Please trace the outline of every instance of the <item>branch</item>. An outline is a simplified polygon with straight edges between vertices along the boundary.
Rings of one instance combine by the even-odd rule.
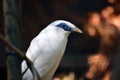
[[[32,61],[25,56],[25,53],[24,53],[13,45],[9,42],[0,34],[0,40],[2,40],[6,45],[8,47],[14,51],[15,51],[17,55],[18,55],[27,62],[27,64],[31,71],[33,75],[34,80],[41,80],[39,75],[32,62]]]

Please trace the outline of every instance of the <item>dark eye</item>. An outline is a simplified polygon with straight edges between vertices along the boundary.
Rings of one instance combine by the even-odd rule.
[[[66,31],[68,31],[72,32],[72,28],[71,28],[65,23],[61,23],[56,26],[59,27],[65,30]]]
[[[67,25],[66,24],[62,24],[61,26],[63,29],[67,29]]]
[[[68,27],[67,24],[63,23],[59,24],[56,26],[63,28],[65,31]]]

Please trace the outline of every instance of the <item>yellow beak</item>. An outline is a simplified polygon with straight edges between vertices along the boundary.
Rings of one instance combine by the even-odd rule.
[[[82,33],[84,32],[78,28],[75,28],[73,31],[75,32]]]

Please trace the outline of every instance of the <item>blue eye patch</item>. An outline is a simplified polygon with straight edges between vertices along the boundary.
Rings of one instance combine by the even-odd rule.
[[[65,31],[69,31],[72,32],[73,31],[72,28],[71,28],[65,23],[61,23],[56,26],[59,27],[65,30]]]

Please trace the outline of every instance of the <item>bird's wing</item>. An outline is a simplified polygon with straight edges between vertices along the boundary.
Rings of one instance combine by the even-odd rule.
[[[27,51],[26,56],[31,60],[32,60],[34,65],[38,72],[41,77],[42,77],[48,73],[51,73],[50,77],[53,73],[54,74],[55,71],[58,66],[59,63],[61,59],[64,52],[67,41],[67,38],[63,36],[64,37],[60,37],[59,34],[55,34],[58,32],[54,29],[47,31],[47,29],[46,29],[43,31],[36,37],[32,40],[30,46]],[[31,72],[27,71],[25,75],[29,74]],[[62,34],[62,32],[59,33]]]

